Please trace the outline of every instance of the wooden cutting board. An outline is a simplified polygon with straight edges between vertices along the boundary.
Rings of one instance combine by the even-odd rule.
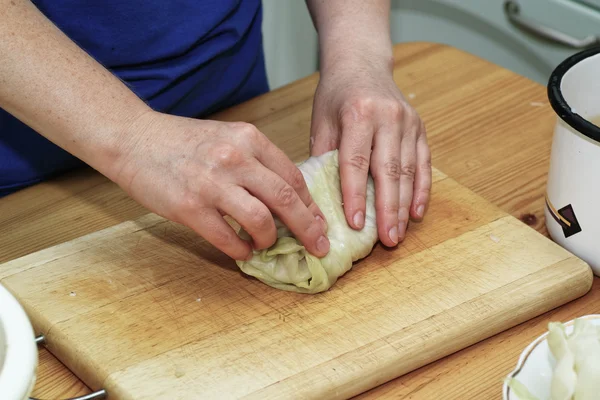
[[[472,344],[585,294],[592,286],[592,273],[587,264],[435,169],[432,203],[425,222],[411,225],[405,242],[392,251],[377,245],[370,256],[354,266],[330,291],[314,296],[279,291],[241,274],[234,263],[186,228],[151,214],[0,265],[0,281],[23,303],[38,332],[46,336],[49,349],[93,389],[105,388],[111,399],[217,399],[234,398],[261,399],[333,399],[350,397]]]

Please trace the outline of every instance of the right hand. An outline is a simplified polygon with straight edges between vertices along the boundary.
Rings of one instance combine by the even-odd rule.
[[[325,218],[311,196],[301,173],[294,163],[256,128],[252,124],[222,122],[178,117],[151,111],[140,117],[126,130],[118,159],[107,175],[121,186],[130,196],[153,212],[173,221],[186,225],[233,259],[244,260],[252,256],[252,247],[257,250],[270,247],[278,239],[272,212],[276,214],[311,254],[321,258],[329,252]],[[224,219],[223,215],[228,215],[239,223],[252,238],[252,244],[242,240]]]

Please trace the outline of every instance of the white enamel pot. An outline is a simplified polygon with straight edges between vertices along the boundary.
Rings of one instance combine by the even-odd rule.
[[[600,47],[595,47],[578,53],[568,58],[558,65],[552,73],[548,83],[548,99],[557,116],[554,132],[546,193],[545,220],[548,231],[554,241],[590,265],[595,275],[600,276],[600,128],[589,121],[600,117]]]

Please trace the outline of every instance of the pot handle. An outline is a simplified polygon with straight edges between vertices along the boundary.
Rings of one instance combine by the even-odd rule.
[[[104,391],[103,389],[92,393],[82,396],[74,398],[66,399],[64,400],[103,400],[105,399],[107,394],[105,390]],[[42,334],[41,336],[36,337],[35,342],[39,345],[43,345],[45,342],[45,338]],[[29,400],[40,400],[40,399],[29,397]]]
[[[576,49],[583,49],[600,43],[600,37],[592,35],[590,35],[582,39],[575,38],[556,29],[539,24],[539,23],[522,16],[520,12],[520,7],[517,1],[513,0],[508,0],[504,2],[504,11],[509,21],[516,25],[522,29],[530,32],[544,39],[548,40]]]

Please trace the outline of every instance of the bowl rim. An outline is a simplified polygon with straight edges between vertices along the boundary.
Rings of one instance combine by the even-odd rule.
[[[36,379],[36,370],[38,362],[38,356],[34,333],[31,323],[24,309],[8,289],[0,283],[0,319],[5,339],[7,345],[3,365],[0,371],[0,391],[9,398],[28,398]],[[2,321],[12,321],[11,325]]]
[[[547,329],[546,332],[539,336],[530,343],[521,353],[518,361],[516,366],[510,373],[506,375],[503,386],[503,399],[508,400],[510,393],[510,388],[508,385],[508,379],[516,377],[523,368],[528,358],[538,345],[545,341],[549,333]],[[600,319],[600,314],[590,314],[574,318],[567,322],[563,323],[564,326],[568,326],[573,325],[576,319]]]
[[[593,56],[600,54],[600,46],[595,46],[576,53],[570,56],[557,65],[550,75],[547,86],[547,96],[553,109],[560,119],[577,131],[591,139],[600,143],[600,128],[574,112],[563,97],[561,87],[563,77],[570,69],[582,61]]]

